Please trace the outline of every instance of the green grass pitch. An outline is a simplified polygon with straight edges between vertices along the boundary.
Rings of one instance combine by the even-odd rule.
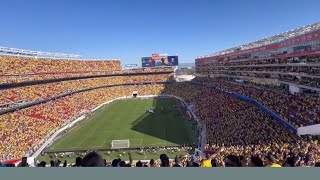
[[[151,147],[189,145],[194,143],[194,134],[191,123],[186,119],[184,115],[180,115],[176,107],[181,104],[175,99],[168,99],[150,98],[148,99],[129,99],[116,101],[103,107],[96,112],[88,119],[80,123],[64,135],[52,145],[46,149],[47,152],[60,151],[88,150],[103,149],[111,149],[111,144],[112,140],[121,140],[130,139],[130,148]],[[148,109],[155,109],[155,113],[153,114],[147,112]]]

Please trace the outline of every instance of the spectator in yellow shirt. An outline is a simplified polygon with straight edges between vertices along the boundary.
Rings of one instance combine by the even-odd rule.
[[[277,165],[277,161],[275,157],[270,153],[266,156],[266,161],[267,167],[278,168],[282,166],[278,164]]]

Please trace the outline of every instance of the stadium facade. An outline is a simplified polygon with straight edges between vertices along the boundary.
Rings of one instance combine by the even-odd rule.
[[[313,24],[265,38],[260,40],[235,47],[218,52],[211,55],[201,56],[195,60],[197,74],[201,76],[223,77],[236,79],[241,81],[244,80],[253,81],[261,83],[274,84],[286,86],[291,93],[310,93],[320,96],[320,22],[318,22]]]

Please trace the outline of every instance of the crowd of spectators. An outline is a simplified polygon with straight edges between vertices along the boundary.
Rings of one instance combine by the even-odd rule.
[[[35,73],[58,72],[74,72],[75,70],[80,71],[104,71],[121,70],[121,65],[119,60],[113,60],[115,61],[109,60],[94,61],[76,60],[71,60],[41,59],[25,57],[5,56],[0,56],[0,65],[1,69],[0,74],[11,74],[9,75],[18,74],[30,74]]]
[[[250,160],[259,158],[264,166],[270,164],[267,157],[272,157],[272,162],[282,165],[289,159],[293,160],[293,166],[314,166],[317,161],[320,161],[320,148],[317,140],[313,140],[308,137],[299,137],[286,129],[275,120],[258,108],[227,93],[217,90],[190,84],[191,83],[177,83],[168,85],[165,89],[163,93],[170,93],[184,99],[189,103],[194,105],[196,110],[196,114],[202,123],[206,125],[207,152],[213,154],[214,159],[218,166],[225,166],[224,162],[227,155],[235,155],[245,167],[250,165]],[[201,78],[194,81],[211,82],[210,80]]]
[[[299,94],[293,95],[288,92],[282,91],[277,89],[264,87],[259,87],[249,84],[236,83],[235,81],[229,81],[223,78],[219,79],[207,78],[198,78],[194,80],[196,81],[215,85],[226,90],[233,92],[250,97],[256,100],[274,112],[279,115],[285,120],[297,127],[307,126],[320,123],[320,102],[317,98],[306,96]]]
[[[211,157],[204,158],[192,156],[177,157],[172,162],[165,154],[160,156],[160,160],[154,160],[149,163],[137,162],[125,162],[118,159],[110,164],[102,160],[98,153],[93,152],[86,155],[78,166],[104,166],[125,167],[138,166],[182,167],[243,166],[315,166],[320,160],[320,149],[317,141],[309,137],[300,137],[289,131],[279,124],[267,114],[258,108],[229,94],[218,90],[186,83],[178,83],[122,86],[101,88],[74,94],[45,103],[6,114],[0,115],[0,161],[20,158],[35,151],[55,132],[60,128],[81,116],[83,112],[91,110],[104,102],[123,96],[131,97],[133,91],[138,91],[140,95],[174,95],[182,98],[194,106],[196,115],[205,126],[206,130],[207,153]],[[320,103],[317,99],[300,95],[291,95],[283,91],[265,87],[260,87],[250,84],[245,85],[222,79],[198,78],[193,81],[214,85],[229,91],[238,93],[255,99],[293,125],[298,127],[320,123]],[[107,85],[128,83],[161,82],[172,79],[172,74],[151,75],[142,76],[136,75],[85,79],[66,81],[1,90],[0,97],[0,104],[20,102],[33,102],[70,92]],[[117,61],[86,62],[80,61],[54,60],[45,60],[28,58],[0,57],[0,63],[12,64],[1,69],[1,74],[21,74],[39,72],[68,71],[74,68],[80,71],[85,70],[115,70],[119,69]],[[166,69],[137,69],[123,71],[123,73],[156,72],[170,71]],[[52,166],[59,164],[54,162]],[[44,162],[38,165],[43,166]]]
[[[285,65],[281,65],[277,64],[279,65],[267,66],[269,65],[249,66],[229,66],[225,67],[221,66],[217,67],[212,67],[211,69],[212,71],[216,71],[221,73],[230,71],[233,72],[246,72],[267,73],[285,73],[289,74],[303,75],[318,76],[320,75],[320,71],[319,67],[313,66],[307,66],[305,65],[301,66]]]
[[[155,75],[149,74],[151,75],[129,76],[121,76],[107,77],[87,79],[83,79],[66,81],[44,84],[29,86],[25,86],[17,88],[1,90],[0,97],[0,110],[8,109],[9,108],[21,104],[21,103],[34,102],[39,100],[51,98],[65,93],[72,92],[89,88],[93,88],[102,86],[111,85],[130,83],[155,82],[166,82],[172,80],[172,74],[167,74]],[[6,105],[1,107],[4,103]]]
[[[160,94],[164,87],[164,85],[158,84],[153,84],[151,85],[144,85],[124,86],[104,88],[79,93],[46,103],[6,114],[0,116],[0,158],[12,159],[24,156],[26,152],[31,152],[39,148],[44,139],[49,137],[48,135],[52,134],[57,128],[61,128],[65,124],[77,118],[81,115],[80,113],[86,110],[91,110],[104,102],[120,97],[126,96],[131,97],[133,91],[138,91],[140,95]]]
[[[47,132],[53,132],[58,128],[78,117],[80,112],[86,109],[89,110],[106,101],[123,96],[132,96],[132,91],[140,91],[141,95],[158,94],[171,94],[185,99],[188,104],[193,104],[196,110],[196,114],[206,127],[207,153],[212,155],[206,159],[201,158],[183,157],[167,162],[166,158],[160,157],[160,160],[151,161],[159,163],[144,163],[140,161],[135,163],[114,162],[110,164],[104,162],[102,166],[109,166],[124,167],[139,166],[181,167],[246,166],[281,166],[313,166],[319,161],[320,155],[320,149],[317,141],[312,139],[298,136],[287,130],[266,114],[254,106],[238,99],[229,94],[212,89],[186,83],[176,83],[156,85],[142,85],[122,87],[113,87],[89,91],[80,93],[37,106],[17,111],[0,117],[1,137],[0,149],[2,149],[0,157],[14,158],[18,158],[23,156],[25,152],[36,150],[51,134]],[[199,79],[198,77],[197,81],[212,83],[207,79]],[[215,81],[223,83],[219,80]]]
[[[28,81],[44,80],[66,78],[75,77],[96,76],[100,75],[120,74],[137,73],[160,72],[173,72],[173,69],[170,67],[156,68],[140,68],[128,70],[122,70],[121,66],[120,61],[116,60],[102,60],[98,61],[76,60],[45,59],[38,59],[34,58],[22,57],[0,56],[0,84],[25,82]]]
[[[177,156],[173,159],[169,159],[168,154],[161,154],[158,159],[151,159],[147,161],[143,161],[139,160],[133,161],[131,154],[131,152],[128,153],[129,157],[129,161],[126,161],[119,158],[109,161],[103,158],[99,152],[90,151],[82,156],[78,156],[73,164],[68,164],[67,160],[62,161],[58,158],[52,159],[49,164],[46,161],[36,162],[35,167],[79,167],[77,168],[86,167],[128,167],[126,168],[135,167],[146,167],[157,168],[162,167],[166,168],[173,167],[202,167],[206,168],[223,167],[269,167],[273,168],[288,167],[320,167],[320,162],[313,163],[309,163],[308,165],[296,163],[297,159],[293,156],[287,156],[281,163],[272,153],[268,153],[263,156],[255,155],[251,155],[247,157],[239,156],[233,154],[233,153],[224,155],[223,159],[220,161],[218,157],[220,153],[216,153],[212,155],[207,154],[206,157],[200,157],[193,154],[189,154],[182,156]],[[27,162],[22,162],[17,165],[17,167],[30,167]],[[3,164],[2,165],[0,161],[0,167],[16,167],[12,164]]]
[[[100,75],[107,72],[116,71],[120,76],[95,78],[72,80],[13,88],[0,90],[0,110],[3,110],[19,106],[24,104],[52,98],[60,95],[90,88],[95,88],[103,86],[130,83],[140,84],[146,82],[164,82],[172,80],[172,74],[168,73],[162,74],[138,75],[134,75],[135,73],[150,72],[172,72],[172,68],[144,69],[127,70],[121,71],[120,61],[88,61],[66,60],[57,60],[16,57],[0,56],[0,79],[6,79],[2,83],[49,79],[56,78],[62,78],[76,76]],[[138,86],[114,87],[93,90],[75,94],[42,104],[25,109],[18,110],[12,113],[6,114],[0,116],[0,159],[11,159],[23,156],[25,153],[34,151],[43,143],[45,138],[63,125],[71,121],[80,116],[80,112],[91,109],[104,102],[116,98],[124,96],[131,96],[133,91],[137,91],[141,94],[160,94],[160,90],[163,89],[163,85],[152,85]],[[133,73],[133,76],[123,76],[120,74],[126,74]]]
[[[210,64],[210,66],[233,66],[252,65],[274,65],[281,64],[279,65],[292,64],[300,64],[298,63],[307,64],[315,64],[320,63],[320,57],[318,56],[314,56],[316,57],[310,57],[292,58],[273,58],[261,60],[243,61],[220,61]]]
[[[315,78],[311,77],[302,77],[300,82],[299,80],[298,82],[299,84],[308,86],[318,88],[320,88],[320,77]]]
[[[209,70],[210,74],[228,77],[244,77],[251,78],[266,79],[270,79],[279,80],[288,83],[294,83],[298,85],[302,85],[307,86],[314,88],[320,88],[320,80],[319,82],[320,76],[318,75],[302,75],[298,73],[285,73],[273,71],[266,71],[262,72],[256,71],[241,71],[217,70]]]

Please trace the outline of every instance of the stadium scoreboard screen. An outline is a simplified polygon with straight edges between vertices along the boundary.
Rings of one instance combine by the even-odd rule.
[[[170,66],[178,66],[178,56],[172,56],[156,54],[152,54],[152,56],[150,57],[142,57],[142,67],[153,67]]]

